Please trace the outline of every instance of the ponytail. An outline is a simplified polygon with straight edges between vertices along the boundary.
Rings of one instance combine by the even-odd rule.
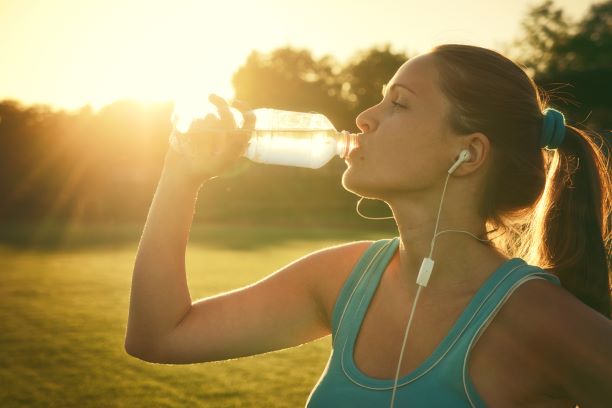
[[[566,136],[564,142],[555,150],[545,150],[547,179],[545,189],[537,205],[530,230],[532,235],[529,261],[549,270],[560,278],[562,285],[584,303],[609,318],[611,314],[610,279],[611,209],[611,186],[609,162],[610,149],[601,136],[595,134],[591,135],[572,126],[566,126]],[[599,146],[595,138],[600,140]]]
[[[549,98],[535,83],[520,66],[497,52],[479,47],[459,44],[446,44],[433,48],[441,90],[451,103],[448,126],[459,135],[480,131],[490,139],[493,160],[484,191],[480,211],[488,229],[496,231],[493,242],[497,249],[509,257],[519,257],[558,276],[563,286],[584,303],[609,318],[611,310],[610,283],[610,255],[612,195],[609,162],[610,147],[600,135],[566,125],[563,113],[547,107]]]

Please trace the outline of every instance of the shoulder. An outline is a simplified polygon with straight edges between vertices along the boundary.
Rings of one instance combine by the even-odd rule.
[[[302,269],[309,270],[307,271],[314,283],[319,282],[319,278],[325,278],[329,279],[350,271],[355,264],[369,247],[373,244],[374,241],[364,241],[366,240],[346,243],[327,247],[310,253],[296,260],[291,264],[298,266]]]
[[[590,325],[601,326],[609,326],[611,321],[583,303],[571,293],[562,287],[543,279],[532,279],[521,284],[508,300],[500,315],[504,316],[508,323],[520,328],[541,333],[548,331],[563,332],[573,329],[586,328]],[[542,323],[547,323],[543,328]]]
[[[588,405],[588,398],[597,398],[608,393],[604,398],[610,397],[609,391],[605,384],[612,375],[612,321],[584,304],[564,288],[542,279],[534,279],[526,282],[519,286],[495,318],[514,336],[521,350],[526,350],[544,365],[547,373],[554,373],[556,385],[574,400]]]
[[[527,340],[533,344],[544,343],[545,346],[550,348],[553,334],[557,340],[569,337],[584,337],[595,331],[612,327],[610,320],[584,304],[572,294],[562,287],[543,279],[532,279],[521,284],[510,297],[500,312],[498,317],[518,333],[525,335]]]
[[[357,241],[330,246],[311,253],[306,257],[312,262],[322,262],[328,264],[337,264],[341,265],[359,258],[374,242],[370,240],[363,240],[361,241]]]
[[[305,258],[310,266],[313,267],[312,272],[314,274],[315,282],[325,285],[327,282],[339,280],[344,281],[348,276],[361,257],[365,252],[375,241],[357,241],[328,247],[312,253]]]
[[[303,258],[307,265],[309,272],[311,288],[318,301],[328,323],[331,328],[331,319],[332,311],[338,296],[345,282],[364,253],[375,241],[364,240],[328,247],[312,253]]]

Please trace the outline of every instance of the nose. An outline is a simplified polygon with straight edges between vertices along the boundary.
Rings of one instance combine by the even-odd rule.
[[[356,118],[356,124],[359,129],[363,133],[370,131],[375,128],[376,122],[374,118],[373,111],[376,105],[361,112]]]

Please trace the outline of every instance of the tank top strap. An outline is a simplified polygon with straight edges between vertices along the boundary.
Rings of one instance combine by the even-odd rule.
[[[348,328],[355,324],[360,324],[361,320],[356,317],[365,313],[387,265],[394,254],[399,244],[399,237],[389,239],[384,239],[373,242],[363,254],[342,287],[333,309],[332,316],[332,339],[334,344],[339,336],[347,332]]]
[[[468,374],[468,363],[471,350],[501,308],[517,288],[525,282],[535,279],[543,279],[555,284],[561,285],[558,277],[539,268],[528,264],[520,258],[513,258],[495,272],[478,291],[462,315],[459,323],[453,329],[457,331],[451,335],[456,339],[443,364],[443,370],[457,386],[465,393],[473,407],[484,407],[485,405],[478,394]]]
[[[466,324],[461,335],[464,339],[471,339],[483,331],[516,289],[521,285],[526,282],[533,279],[542,279],[547,280],[555,284],[560,285],[560,281],[558,277],[539,268],[528,264],[523,260],[519,258],[513,258],[495,272],[485,283],[478,292],[478,294],[469,304],[465,311]]]

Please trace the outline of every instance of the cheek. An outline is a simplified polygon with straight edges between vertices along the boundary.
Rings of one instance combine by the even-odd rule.
[[[433,129],[425,123],[402,123],[402,126],[382,128],[377,131],[379,137],[368,145],[367,151],[357,152],[342,178],[343,186],[348,190],[361,195],[373,197],[377,192],[407,190],[417,190],[425,187],[431,183],[433,177],[439,177],[440,145],[438,129]]]
[[[385,161],[397,169],[413,175],[417,172],[425,171],[439,160],[441,151],[443,147],[441,137],[440,128],[433,126],[431,121],[413,123],[409,128],[404,128],[401,134],[392,141],[391,145],[386,147],[386,156]]]
[[[425,161],[430,154],[431,147],[429,143],[421,138],[422,135],[415,127],[414,130],[405,130],[401,133],[377,145],[371,157],[369,155],[365,157],[366,161],[370,160],[369,166],[373,167],[373,171],[394,178],[399,177],[403,174],[413,174],[422,167],[422,162]]]
[[[440,178],[440,158],[434,146],[416,148],[409,144],[404,143],[395,145],[393,149],[369,151],[367,155],[362,155],[363,159],[356,154],[353,162],[343,174],[342,183],[346,189],[360,195],[372,198],[383,198],[385,192],[414,191],[426,188]]]

